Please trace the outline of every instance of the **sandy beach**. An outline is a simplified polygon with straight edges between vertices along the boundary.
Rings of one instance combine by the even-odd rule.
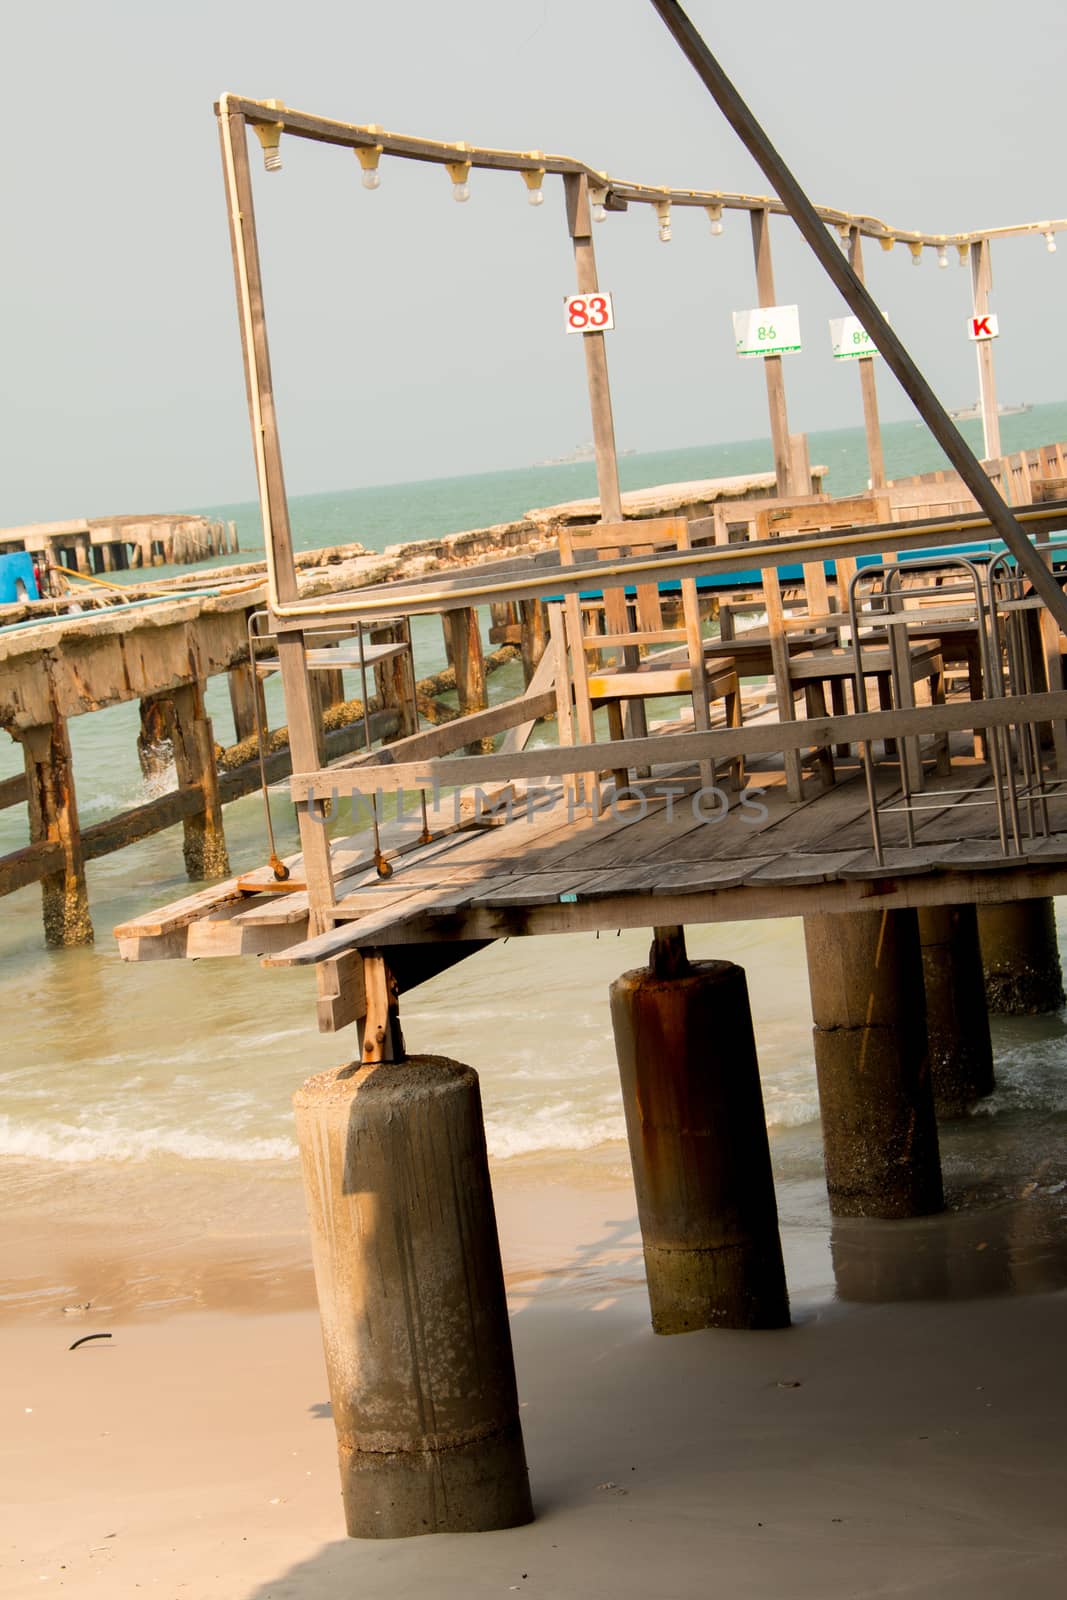
[[[1065,1485],[1063,1349],[1067,1333],[1067,1293],[1026,1292],[1026,1201],[980,1220],[868,1226],[862,1253],[878,1270],[856,1274],[857,1233],[786,1224],[783,1231],[795,1325],[775,1334],[712,1332],[657,1339],[649,1327],[632,1193],[624,1183],[544,1184],[538,1197],[519,1179],[497,1185],[522,1411],[537,1521],[510,1532],[371,1543],[345,1539],[323,1362],[308,1276],[276,1268],[297,1308],[249,1315],[256,1296],[231,1262],[232,1311],[50,1312],[9,1325],[4,1339],[2,1497],[8,1510],[0,1570],[0,1595],[23,1596],[55,1589],[117,1598],[144,1592],[203,1600],[298,1600],[523,1593],[554,1597],[826,1596],[1051,1597],[1062,1593]],[[933,1279],[914,1265],[936,1255],[948,1269],[938,1280],[948,1298],[929,1298]],[[112,1335],[69,1351],[72,1340],[97,1331]],[[1032,1288],[1053,1281],[1030,1261]],[[259,1304],[286,1304],[278,1287]]]

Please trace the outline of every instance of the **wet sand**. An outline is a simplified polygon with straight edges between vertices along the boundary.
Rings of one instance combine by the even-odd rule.
[[[200,1269],[218,1311],[181,1314],[155,1303],[13,1318],[4,1335],[0,1495],[9,1512],[0,1548],[0,1596],[59,1589],[118,1598],[146,1591],[205,1600],[381,1600],[523,1593],[573,1600],[672,1600],[712,1593],[768,1598],[894,1595],[1001,1599],[1061,1595],[1064,1557],[1067,1294],[1046,1242],[1033,1252],[1033,1196],[977,1214],[903,1225],[853,1224],[842,1230],[785,1218],[783,1233],[795,1326],[772,1334],[702,1333],[663,1339],[650,1333],[631,1189],[624,1184],[548,1182],[532,1172],[497,1185],[523,1420],[538,1519],[531,1527],[496,1534],[368,1543],[345,1539],[317,1320],[310,1308],[246,1315],[257,1285],[230,1255]],[[116,1282],[137,1258],[97,1235]],[[274,1260],[276,1275],[306,1302],[311,1281]],[[112,1336],[69,1351],[72,1340],[96,1331]]]

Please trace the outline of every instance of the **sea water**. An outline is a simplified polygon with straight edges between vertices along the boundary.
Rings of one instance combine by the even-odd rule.
[[[96,942],[91,950],[45,951],[36,887],[4,899],[0,913],[0,996],[5,1028],[0,1073],[0,1181],[9,1215],[74,1219],[99,1211],[156,1225],[160,1192],[183,1195],[184,1222],[194,1231],[244,1195],[249,1218],[270,1213],[271,1196],[292,1191],[297,1179],[289,1097],[306,1075],[344,1059],[353,1039],[314,1031],[313,981],[306,972],[264,972],[252,961],[120,963],[110,932],[115,923],[188,893],[176,828],[88,866]],[[499,1180],[516,1171],[575,1181],[624,1169],[624,1129],[608,1015],[608,985],[621,971],[645,963],[648,933],[630,931],[501,942],[404,998],[403,1019],[409,1050],[453,1055],[476,1066],[481,1076],[489,1148]],[[783,1216],[809,1222],[825,1217],[807,986],[799,922],[778,920],[691,929],[691,953],[739,961],[748,975]],[[1012,1205],[1025,1188],[1058,1208],[1067,1095],[1063,1018],[996,1022],[998,1090],[976,1116],[942,1134],[946,1174],[953,1194],[984,1193],[992,1205]],[[294,497],[291,509],[297,549],[358,541],[373,549],[521,517],[526,510],[595,494],[594,468],[584,463]],[[136,757],[137,708],[128,704],[71,721],[80,818],[89,824],[149,797]],[[757,440],[622,458],[623,489],[771,469],[769,442]],[[826,486],[838,496],[867,486],[863,431],[845,430],[811,436],[811,459],[830,468]],[[225,809],[231,865],[245,870],[265,859],[261,800],[251,795]],[[890,476],[932,470],[943,463],[924,430],[902,422],[884,429]],[[1067,437],[1067,406],[1044,406],[1003,421],[1005,451]],[[439,625],[430,618],[415,634],[418,675],[444,665]],[[237,521],[246,555],[263,546],[255,505],[201,508]],[[221,743],[233,737],[225,678],[210,684],[209,707]],[[27,842],[23,809],[0,812],[0,852]],[[281,788],[273,807],[282,848],[295,849],[295,829]],[[516,666],[493,678],[493,698],[520,690]],[[0,777],[20,770],[18,747],[5,749]],[[62,1290],[42,1267],[39,1293]],[[1050,1247],[1045,1225],[1036,1232],[1038,1254]]]

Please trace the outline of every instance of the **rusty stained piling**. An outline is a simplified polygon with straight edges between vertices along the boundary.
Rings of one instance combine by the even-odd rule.
[[[143,697],[140,703],[140,727],[137,744],[141,770],[147,780],[158,776],[173,760],[180,790],[196,790],[202,803],[183,817],[183,851],[188,876],[194,881],[224,876],[229,869],[212,724],[205,709],[203,680],[197,679],[159,694]]]
[[[53,846],[54,868],[41,877],[43,921],[46,943],[54,948],[87,945],[94,943],[74,782],[72,756],[66,719],[55,709],[50,725],[29,728],[18,734],[23,749],[31,846]]]
[[[443,612],[442,617],[449,660],[455,671],[457,696],[460,714],[464,715],[485,709],[488,704],[486,668],[476,607],[468,607]],[[491,751],[493,742],[478,741],[467,747],[468,753],[475,754]]]
[[[773,1328],[788,1325],[789,1315],[770,1157],[745,973],[729,961],[688,962],[682,928],[656,929],[649,968],[626,972],[611,987],[611,1012],[638,1203],[653,1329],[662,1335],[712,1327]]]
[[[989,1012],[1006,1015],[1040,1014],[1057,1011],[1064,1003],[1062,968],[1056,932],[1054,902],[1050,896],[979,907],[977,917]]]
[[[994,1087],[994,1065],[984,985],[976,909],[972,904],[925,907],[917,913],[922,958],[931,1077],[936,1111],[943,1117],[963,1116],[977,1100],[990,1094]]]
[[[183,852],[188,876],[194,880],[225,876],[229,869],[212,727],[204,702],[204,682],[197,678],[171,692],[173,716],[171,732],[176,772],[180,789],[197,788],[202,798],[202,807],[183,819]]]
[[[234,727],[235,743],[239,744],[256,735],[256,706],[258,701],[261,727],[266,735],[269,726],[268,722],[263,680],[249,661],[236,663],[227,673],[229,694]]]
[[[804,922],[828,1195],[833,1215],[893,1219],[934,1213],[944,1207],[939,1149],[929,1064],[921,951],[915,910],[808,914]]]
[[[520,1423],[509,1324],[487,1160],[477,1075],[471,1068],[440,1057],[422,1056],[326,1071],[307,1081],[294,1100],[347,1528],[351,1537],[385,1538],[509,1528],[533,1519]]]

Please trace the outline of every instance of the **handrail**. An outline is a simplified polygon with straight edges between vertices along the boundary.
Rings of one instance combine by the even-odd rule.
[[[989,519],[978,512],[914,523],[893,523],[728,546],[644,555],[570,567],[539,568],[527,575],[496,578],[490,582],[458,576],[446,586],[400,594],[392,590],[384,600],[380,589],[368,588],[302,612],[299,619],[275,618],[275,632],[291,627],[306,629],[313,614],[316,619],[346,615],[377,614],[387,602],[391,615],[410,616],[486,603],[561,596],[593,587],[600,589],[624,586],[646,575],[661,582],[684,576],[703,577],[760,571],[820,557],[827,560],[868,553],[959,545],[966,538],[992,528]],[[1067,501],[1015,511],[1016,520],[1039,529],[1067,529]]]
[[[432,758],[419,761],[369,763],[358,768],[328,768],[291,775],[290,794],[297,803],[389,790],[429,790],[501,780],[543,777],[664,762],[692,762],[710,758],[722,762],[739,755],[768,754],[834,743],[1005,727],[1021,723],[1067,720],[1067,689],[1033,694],[786,721],[611,741],[592,745],[540,746],[533,750],[478,756]]]

